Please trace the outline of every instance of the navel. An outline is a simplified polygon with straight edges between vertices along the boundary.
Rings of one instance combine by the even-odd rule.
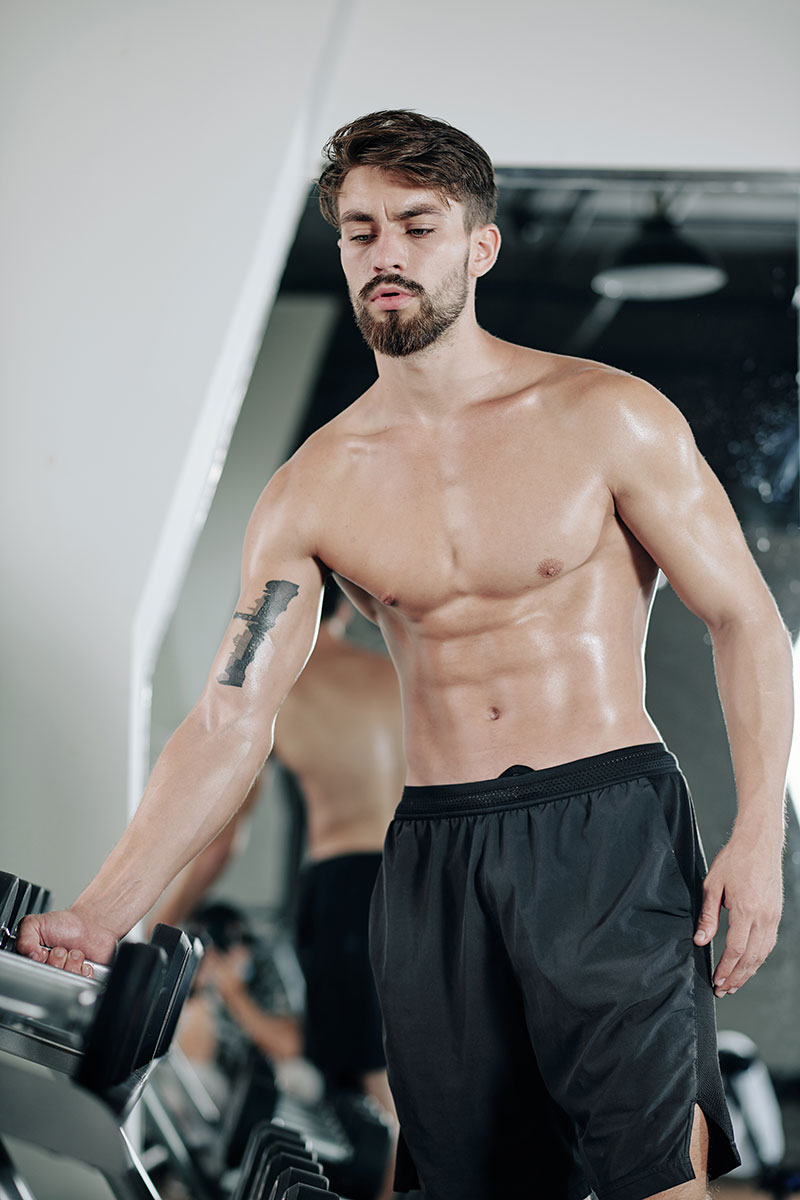
[[[546,578],[553,578],[559,575],[563,569],[563,563],[559,560],[555,558],[546,558],[539,563],[537,569],[539,575]]]
[[[491,706],[488,710],[487,715],[489,720],[496,720],[500,718],[501,713],[499,709],[495,706]]]

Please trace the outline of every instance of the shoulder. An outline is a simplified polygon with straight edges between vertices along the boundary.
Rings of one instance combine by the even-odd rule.
[[[663,432],[669,432],[685,421],[677,406],[655,387],[644,380],[625,371],[600,363],[574,359],[565,370],[569,371],[575,401],[581,407],[583,416],[590,421],[603,423],[618,432],[628,429],[631,434],[643,437],[656,436]]]
[[[308,437],[272,476],[256,502],[251,519],[251,526],[257,528],[265,524],[282,523],[296,533],[302,531],[305,541],[314,541],[331,510],[331,497],[337,493],[346,477],[354,455],[358,453],[358,445],[365,435],[362,431],[368,419],[369,408],[365,395]]]
[[[305,504],[311,501],[328,487],[332,476],[343,469],[348,455],[348,448],[357,424],[352,415],[355,404],[350,407],[311,434],[292,454],[274,474],[261,495],[273,501],[290,502],[301,497]]]
[[[573,413],[586,433],[598,447],[613,450],[663,450],[667,443],[675,449],[684,444],[694,446],[694,440],[686,420],[676,405],[654,386],[642,379],[619,369],[587,360],[565,359],[558,369],[565,407]]]
[[[567,435],[573,452],[590,458],[615,495],[625,491],[629,485],[639,486],[647,477],[655,484],[667,471],[682,474],[696,469],[699,456],[690,427],[678,407],[653,385],[623,370],[590,360],[551,355],[543,390],[561,433]]]

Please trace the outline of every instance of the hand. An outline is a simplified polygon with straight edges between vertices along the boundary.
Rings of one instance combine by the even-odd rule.
[[[16,947],[17,952],[35,961],[89,977],[94,973],[86,958],[98,963],[106,963],[112,958],[116,948],[116,937],[112,932],[95,919],[74,909],[26,916],[20,924]]]
[[[236,946],[224,954],[211,948],[205,955],[208,962],[208,982],[215,987],[223,1001],[227,1004],[234,1002],[237,997],[246,992],[245,980],[251,957],[249,950],[244,946]]]
[[[714,992],[717,997],[734,994],[759,968],[775,945],[782,907],[781,853],[757,841],[739,838],[734,835],[712,863],[704,883],[703,905],[694,939],[697,945],[709,944],[717,932],[722,905],[729,911],[729,925],[724,952],[714,972]]]

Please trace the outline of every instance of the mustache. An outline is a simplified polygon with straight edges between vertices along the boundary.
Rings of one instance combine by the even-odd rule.
[[[394,285],[410,293],[421,296],[425,294],[424,288],[415,282],[406,279],[398,274],[383,274],[369,281],[358,293],[360,300],[367,300],[372,293],[379,288],[389,285]]]

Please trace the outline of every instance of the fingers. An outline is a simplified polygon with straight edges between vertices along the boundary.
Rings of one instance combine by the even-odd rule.
[[[26,916],[20,924],[17,933],[16,952],[39,962],[47,962],[48,952],[41,932],[39,919],[35,916]]]
[[[714,974],[714,993],[718,998],[735,994],[742,985],[754,975],[770,953],[776,942],[776,929],[771,924],[765,927],[756,921],[750,923],[732,913],[730,925],[723,954]]]
[[[88,977],[93,977],[92,968],[81,951],[76,949],[68,950],[64,947],[55,947],[50,949],[47,958],[48,964],[71,973],[78,974]]]
[[[113,934],[97,925],[90,926],[72,911],[67,911],[26,916],[18,927],[16,951],[34,961],[90,978],[94,975],[91,965],[86,961],[87,955],[94,961],[104,962],[112,957],[116,943]]]
[[[722,888],[715,885],[709,874],[704,884],[703,904],[694,937],[694,943],[700,946],[710,944],[716,934],[718,928],[723,896]]]

